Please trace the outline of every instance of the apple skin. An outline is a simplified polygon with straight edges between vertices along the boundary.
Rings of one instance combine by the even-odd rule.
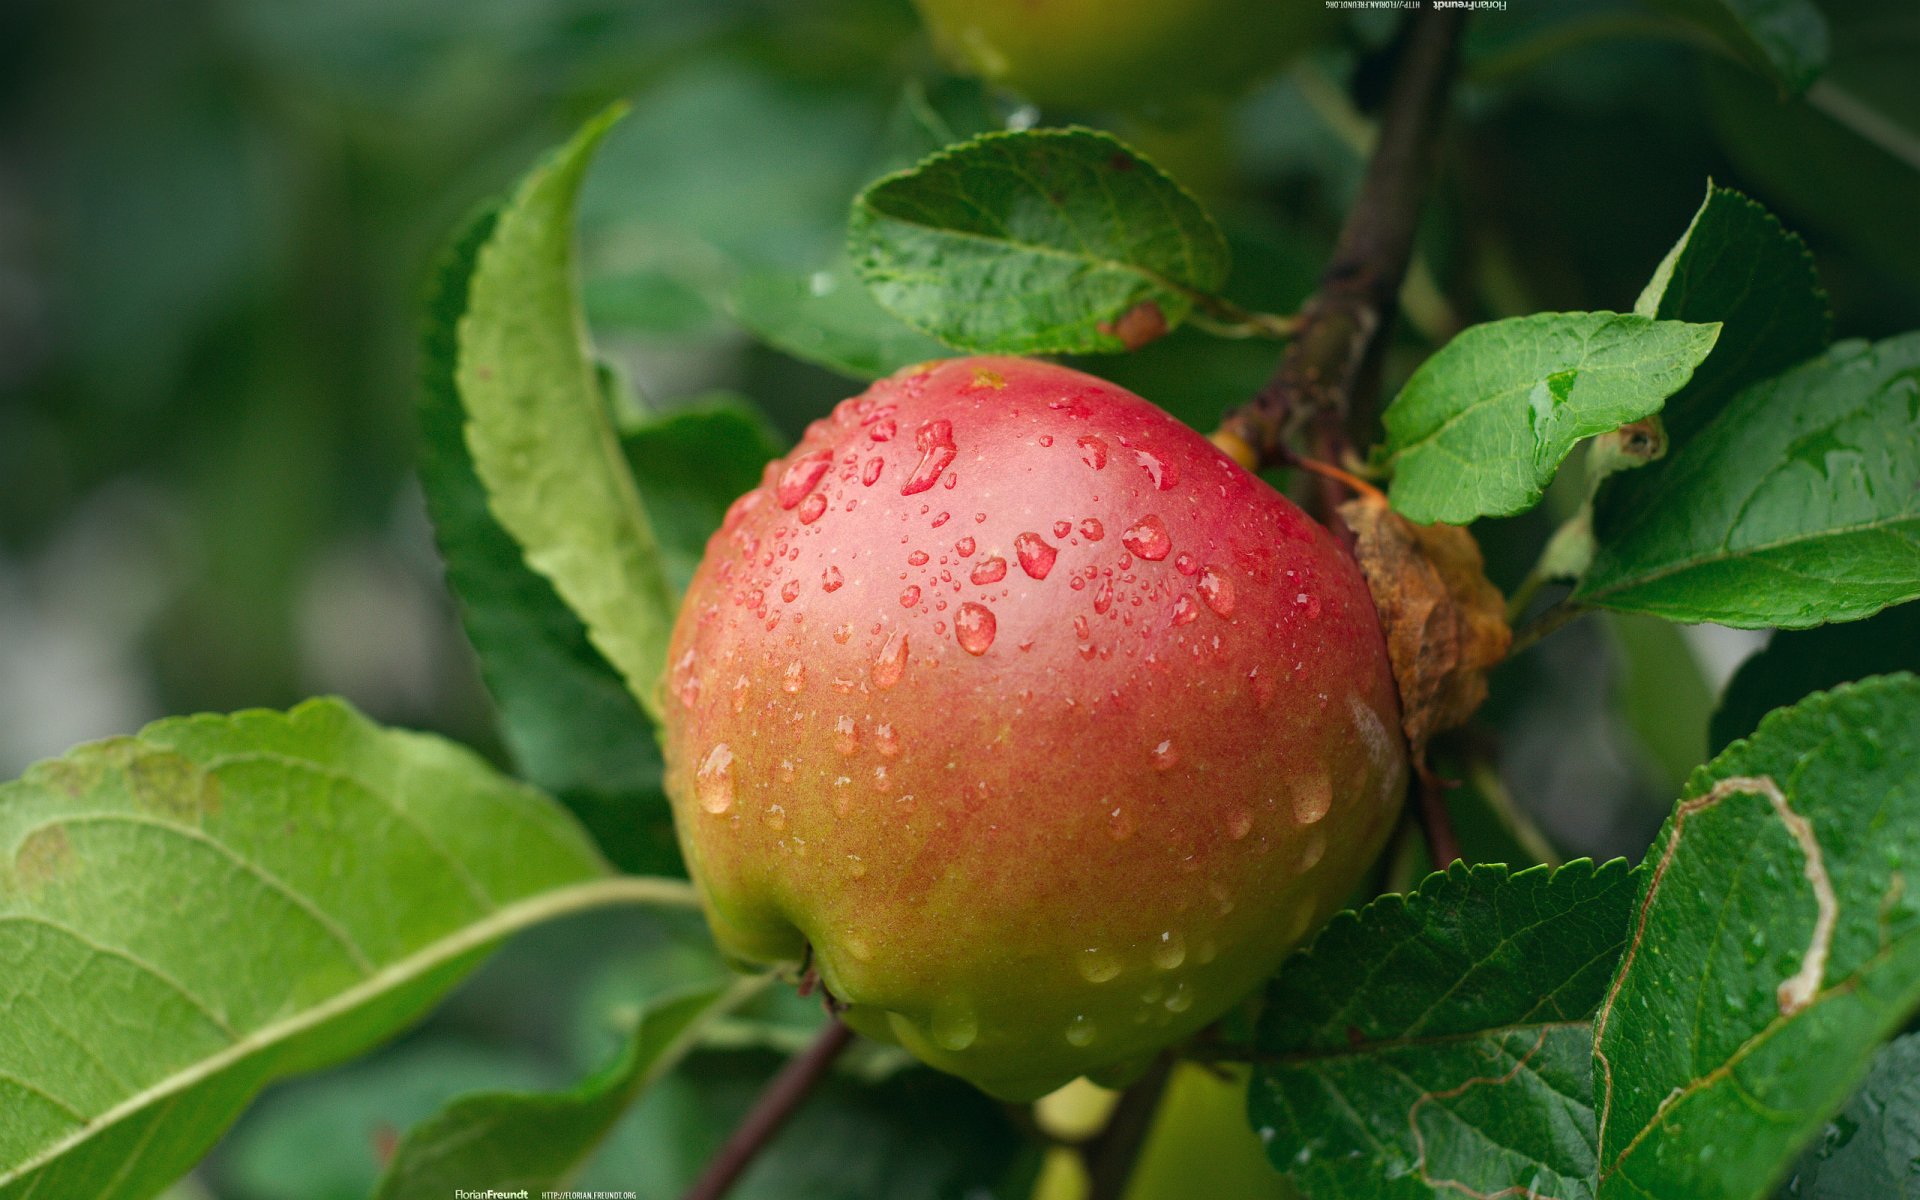
[[[911,367],[841,404],[731,507],[694,577],[674,631],[664,686],[666,782],[682,847],[719,946],[736,961],[798,969],[810,961],[852,1025],[1006,1099],[1032,1099],[1087,1071],[1115,1073],[1212,1021],[1272,972],[1286,952],[1339,907],[1379,850],[1401,806],[1406,766],[1386,648],[1361,572],[1329,533],[1187,426],[1130,392],[1073,370],[1029,359],[969,357]]]
[[[1178,104],[1196,95],[1230,95],[1303,49],[1326,23],[1330,12],[1317,0],[914,0],[943,55],[957,66],[1046,106],[1145,108]]]

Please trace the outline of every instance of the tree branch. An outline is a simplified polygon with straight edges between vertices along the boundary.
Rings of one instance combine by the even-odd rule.
[[[1252,401],[1227,416],[1220,433],[1245,444],[1259,468],[1284,462],[1289,442],[1298,443],[1305,454],[1336,466],[1346,460],[1355,440],[1370,440],[1372,391],[1377,387],[1379,363],[1407,269],[1422,202],[1434,169],[1465,11],[1428,7],[1413,12],[1404,27],[1401,57],[1383,112],[1377,140],[1357,197],[1315,294],[1302,306],[1294,336],[1271,378]],[[1339,483],[1322,479],[1321,507],[1328,515],[1339,496]]]
[[[711,1158],[698,1181],[684,1195],[683,1200],[721,1200],[819,1082],[853,1038],[851,1029],[834,1017],[808,1048],[792,1057],[771,1080],[721,1149]]]
[[[1145,1075],[1125,1090],[1105,1127],[1081,1149],[1088,1173],[1089,1185],[1086,1200],[1118,1200],[1123,1195],[1169,1082],[1174,1064],[1173,1054],[1162,1053]]]

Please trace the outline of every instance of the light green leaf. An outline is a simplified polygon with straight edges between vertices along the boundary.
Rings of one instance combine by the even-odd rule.
[[[1596,523],[1597,554],[1574,598],[1594,604],[1682,621],[1710,621],[1745,627],[1801,627],[1865,617],[1888,605],[1920,597],[1920,332],[1872,344],[1848,341],[1798,368],[1747,389],[1655,474],[1622,476]]]
[[[850,255],[881,305],[914,326],[959,349],[1008,353],[1101,353],[1129,349],[1144,340],[1143,330],[1172,328],[1189,314],[1197,297],[1218,291],[1228,274],[1229,257],[1224,235],[1198,203],[1165,173],[1108,135],[1081,128],[988,134],[930,157],[911,170],[884,177],[856,198],[850,223]]]
[[[458,322],[465,313],[474,259],[493,233],[497,213],[491,209],[475,219],[450,247],[431,284],[422,336],[419,471],[449,585],[459,603],[460,618],[496,707],[500,733],[523,777],[558,796],[585,823],[602,849],[623,869],[677,873],[680,868],[661,780],[662,762],[646,719],[621,677],[589,641],[584,627],[545,578],[529,568],[519,545],[494,517],[466,444],[465,417],[455,379]]]
[[[1764,1194],[1859,1082],[1877,1045],[1901,1027],[1920,999],[1920,898],[1906,881],[1920,843],[1920,678],[1884,676],[1816,696],[1767,718],[1756,733],[1699,770],[1646,860],[1633,932],[1595,1026],[1594,1082],[1602,1200],[1743,1200]]]
[[[527,177],[502,211],[474,266],[466,315],[459,321],[457,383],[467,414],[467,443],[497,519],[522,547],[528,565],[545,578],[585,625],[593,645],[619,671],[642,707],[652,714],[676,606],[652,524],[625,463],[590,353],[576,288],[572,209],[592,151],[620,114],[617,108],[594,119],[566,146]]]
[[[1818,77],[1826,64],[1829,46],[1829,27],[1819,8],[1809,0],[1647,0],[1651,4],[1704,30],[1784,91],[1801,93]]]
[[[1464,524],[1479,517],[1513,515],[1536,505],[1561,462],[1579,441],[1657,412],[1665,398],[1681,388],[1714,345],[1720,326],[1600,312],[1543,314],[1482,324],[1462,332],[1419,368],[1385,412],[1386,453],[1394,474],[1390,497],[1394,508],[1413,521]]]
[[[1310,1196],[1419,1200],[1532,1188],[1564,1200],[1592,1196],[1594,1118],[1590,1100],[1591,1018],[1626,938],[1635,880],[1623,860],[1597,866],[1582,859],[1555,870],[1456,865],[1427,879],[1411,896],[1384,896],[1357,914],[1338,916],[1311,946],[1284,963],[1269,991],[1257,1041],[1249,1114],[1277,1167],[1292,1174]]]
[[[267,1081],[348,1058],[405,1027],[504,936],[539,921],[599,904],[691,901],[684,883],[612,877],[576,823],[539,793],[499,776],[469,752],[433,737],[381,730],[338,701],[312,701],[290,712],[173,719],[36,766],[0,794],[0,1197],[146,1197],[189,1168]]]
[[[948,347],[915,330],[878,305],[871,294],[843,265],[804,277],[769,273],[745,276],[736,283],[729,297],[734,316],[761,340],[797,358],[861,380],[876,379],[918,362],[951,355]]]
[[[1733,190],[1709,185],[1705,200],[1638,299],[1634,312],[1645,317],[1691,321],[1719,321],[1723,327],[1711,355],[1696,369],[1691,380],[1662,406],[1662,420],[1671,446],[1681,446],[1714,417],[1739,390],[1816,354],[1826,346],[1830,316],[1811,256],[1804,243],[1759,204]]]
[[[447,1195],[482,1180],[488,1187],[537,1191],[560,1187],[591,1154],[639,1094],[676,1065],[694,1045],[701,1024],[733,1006],[764,984],[765,979],[748,979],[724,990],[705,989],[649,1005],[619,1058],[569,1092],[554,1093],[495,1092],[462,1097],[406,1134],[376,1189],[376,1200],[411,1200],[415,1197]]]

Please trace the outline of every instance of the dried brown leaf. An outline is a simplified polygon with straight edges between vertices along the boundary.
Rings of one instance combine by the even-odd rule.
[[[1466,528],[1444,524],[1418,525],[1392,511],[1382,498],[1370,496],[1343,503],[1338,512],[1356,537],[1355,554],[1368,582],[1382,625],[1402,703],[1403,727],[1417,761],[1422,761],[1426,744],[1435,734],[1463,725],[1487,696],[1486,672],[1504,658],[1512,640],[1502,595],[1486,578],[1480,549]]]

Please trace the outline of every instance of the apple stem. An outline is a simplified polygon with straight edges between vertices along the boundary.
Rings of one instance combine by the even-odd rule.
[[[1227,415],[1220,428],[1254,449],[1260,467],[1282,465],[1290,441],[1324,462],[1346,462],[1353,441],[1371,441],[1373,392],[1377,389],[1380,360],[1407,272],[1422,202],[1437,163],[1439,138],[1457,57],[1465,10],[1425,6],[1412,13],[1402,28],[1401,52],[1362,185],[1317,288],[1293,321],[1293,337],[1272,376],[1252,400]],[[1339,484],[1322,477],[1319,503],[1328,517],[1339,498]]]
[[[1125,1089],[1105,1127],[1081,1148],[1089,1179],[1086,1200],[1121,1200],[1153,1124],[1153,1120],[1170,1080],[1175,1061],[1172,1054],[1162,1053],[1141,1078]]]
[[[854,1036],[850,1028],[836,1018],[829,1021],[812,1044],[789,1059],[758,1096],[753,1105],[724,1144],[709,1161],[697,1182],[684,1195],[682,1200],[721,1200],[826,1074]]]
[[[1457,836],[1453,828],[1445,797],[1448,785],[1425,763],[1423,754],[1415,762],[1420,804],[1420,821],[1433,869],[1444,871],[1453,862],[1463,858]]]

